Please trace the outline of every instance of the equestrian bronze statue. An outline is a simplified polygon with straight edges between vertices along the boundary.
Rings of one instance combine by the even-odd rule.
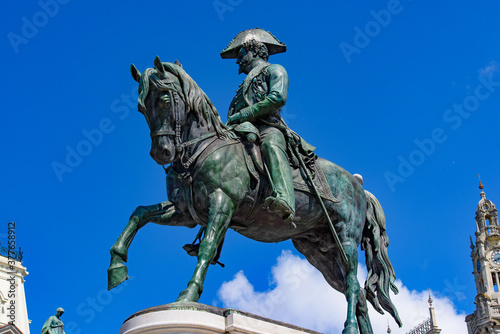
[[[139,83],[138,109],[145,117],[150,130],[152,158],[160,165],[170,165],[166,170],[168,201],[136,208],[123,231],[111,249],[111,262],[108,272],[108,288],[112,289],[128,278],[126,265],[128,249],[138,230],[149,222],[171,226],[202,227],[197,238],[200,242],[184,246],[189,254],[197,256],[198,262],[193,275],[185,290],[180,293],[177,302],[198,302],[209,265],[218,262],[226,232],[230,228],[247,237],[262,242],[278,242],[291,239],[296,249],[305,256],[310,263],[320,271],[331,286],[346,295],[348,310],[343,333],[373,333],[368,314],[367,299],[380,314],[385,310],[391,314],[398,324],[402,325],[397,311],[390,298],[390,289],[396,294],[395,274],[387,253],[388,240],[384,213],[378,200],[370,193],[347,171],[331,162],[316,156],[313,152],[314,148],[287,127],[280,114],[288,94],[288,75],[282,66],[268,63],[269,56],[286,50],[286,46],[269,33],[261,29],[251,29],[239,33],[221,54],[222,58],[236,58],[240,72],[247,75],[230,106],[227,125],[222,122],[215,107],[202,90],[178,63],[161,62],[157,56],[152,67],[140,73],[135,66],[131,66],[132,77]],[[357,280],[358,248],[360,244],[365,252],[368,276],[363,289]]]

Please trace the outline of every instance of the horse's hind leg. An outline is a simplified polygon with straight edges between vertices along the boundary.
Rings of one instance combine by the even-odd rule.
[[[349,243],[344,243],[343,246],[349,261],[349,269],[346,276],[341,268],[340,260],[338,250],[333,247],[327,250],[320,250],[326,246],[319,241],[309,241],[312,240],[320,240],[322,235],[330,231],[318,230],[307,238],[298,238],[292,239],[294,245],[298,251],[305,255],[308,261],[321,272],[328,283],[339,292],[345,294],[348,304],[348,315],[343,333],[358,333],[358,323],[361,334],[373,334],[369,320],[366,300],[364,297],[364,291],[360,289],[359,283],[357,279],[357,248],[351,247]]]
[[[348,259],[348,270],[345,279],[345,294],[348,305],[347,319],[344,325],[344,329],[342,334],[358,334],[358,324],[356,320],[356,317],[359,306],[359,301],[361,290],[357,275],[358,258],[357,247],[352,243],[344,243],[343,246]]]
[[[361,288],[357,277],[358,269],[358,249],[354,243],[343,245],[349,262],[349,270],[347,273],[345,280],[345,294],[347,301],[347,319],[344,325],[344,330],[341,334],[351,334],[358,333],[358,327],[361,334],[373,334],[373,331],[368,314],[368,304],[367,306],[365,291]]]
[[[190,302],[197,302],[203,290],[203,285],[209,265],[212,261],[216,254],[217,249],[224,238],[230,223],[232,215],[234,211],[234,204],[230,197],[221,190],[219,189],[209,195],[209,210],[208,221],[205,235],[200,245],[198,253],[198,262],[195,271],[185,290],[180,293],[177,302],[185,301]]]
[[[138,230],[150,221],[160,224],[164,224],[168,225],[169,220],[177,214],[178,212],[173,204],[169,201],[149,206],[140,206],[136,208],[130,217],[128,222],[125,228],[111,248],[111,261],[110,266],[108,269],[108,288],[109,290],[117,286],[128,278],[126,266],[123,263],[123,261],[127,262],[128,250],[129,247]]]
[[[367,302],[364,289],[361,289],[360,292],[357,305],[356,314],[357,319],[359,328],[361,334],[373,334],[373,331],[369,317],[368,310]]]

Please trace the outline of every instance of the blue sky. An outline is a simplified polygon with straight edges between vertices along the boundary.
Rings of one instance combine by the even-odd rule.
[[[221,60],[219,53],[239,31],[256,27],[268,29],[289,47],[287,52],[269,59],[286,67],[290,81],[289,97],[282,115],[290,126],[317,148],[317,154],[365,177],[365,188],[376,195],[385,210],[390,241],[389,253],[398,277],[407,289],[422,292],[430,288],[438,297],[449,298],[459,312],[473,312],[475,292],[468,237],[475,232],[474,214],[479,197],[477,174],[481,174],[487,198],[500,204],[499,151],[500,53],[498,15],[499,5],[497,1],[438,3],[427,0],[329,2],[223,0],[179,2],[143,1],[34,1],[10,2],[0,14],[3,94],[0,117],[2,169],[0,203],[0,224],[17,221],[17,242],[24,250],[24,263],[30,273],[25,284],[32,333],[40,330],[46,318],[60,306],[65,308],[66,333],[116,332],[124,319],[138,310],[174,301],[191,276],[196,261],[185,254],[181,247],[195,238],[196,230],[148,225],[137,234],[129,253],[129,272],[134,278],[116,294],[105,293],[109,250],[136,206],[166,201],[164,170],[149,157],[149,131],[135,104],[137,85],[128,72],[131,62],[141,71],[152,66],[156,54],[164,61],[179,60],[215,104],[224,121],[235,90],[243,79],[233,60]],[[224,305],[217,292],[224,281],[229,281],[241,270],[257,291],[273,289],[271,270],[284,250],[295,252],[290,242],[262,245],[230,231],[226,240],[221,260],[227,268],[210,267],[201,303]],[[67,167],[63,172],[55,170],[54,165]],[[87,139],[93,133],[94,143]]]

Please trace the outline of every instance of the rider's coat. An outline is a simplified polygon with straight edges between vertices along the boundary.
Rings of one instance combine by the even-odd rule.
[[[251,107],[252,111],[251,115],[241,121],[249,121],[258,126],[264,124],[258,120],[263,120],[271,123],[285,125],[280,115],[281,111],[286,102],[288,91],[288,76],[286,71],[282,65],[265,63],[251,70],[239,88],[230,105],[228,117],[240,111],[246,107]]]

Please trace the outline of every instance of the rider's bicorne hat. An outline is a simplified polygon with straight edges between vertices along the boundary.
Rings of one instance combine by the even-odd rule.
[[[268,50],[268,54],[271,55],[284,52],[286,51],[286,45],[278,40],[278,39],[269,32],[259,28],[256,28],[243,31],[238,34],[221,53],[221,57],[225,59],[237,58],[240,49],[244,43],[253,39],[266,45]]]

